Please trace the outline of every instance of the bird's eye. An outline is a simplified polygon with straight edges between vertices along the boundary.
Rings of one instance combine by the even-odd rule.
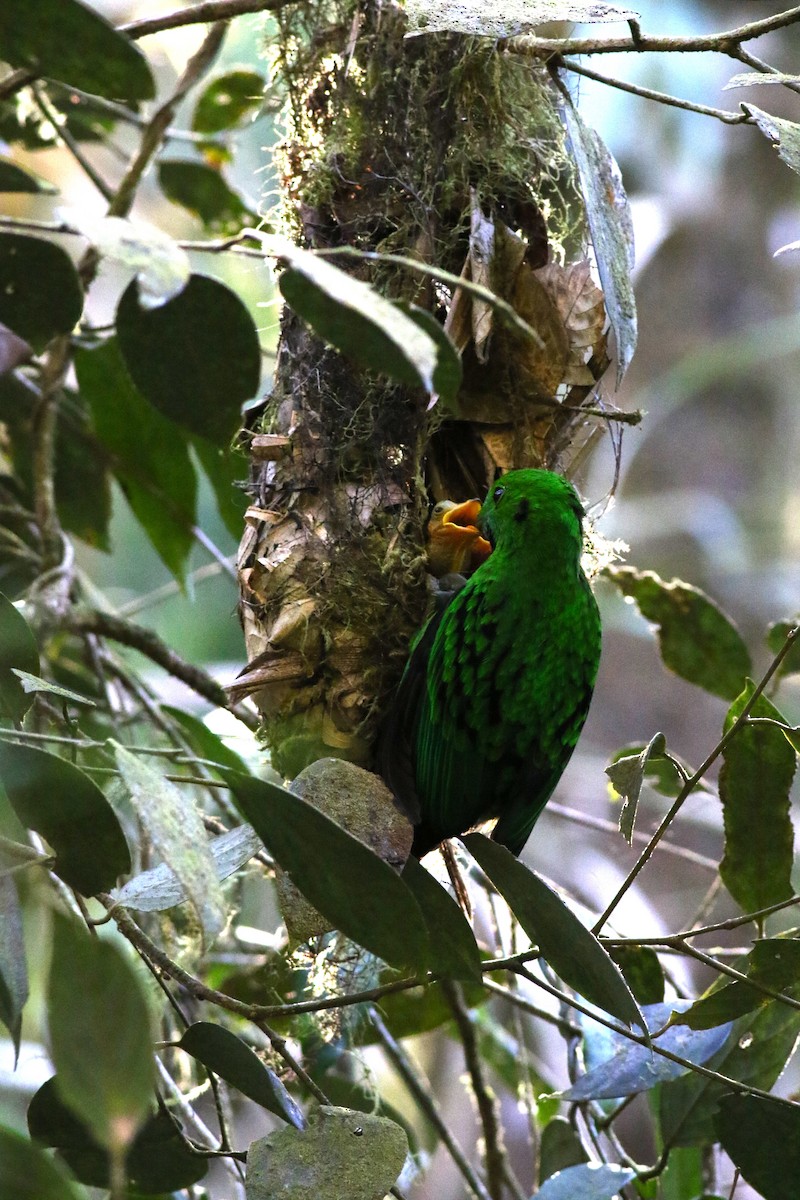
[[[505,489],[503,486],[496,486],[493,491],[492,496],[495,503],[499,502],[504,493]]]

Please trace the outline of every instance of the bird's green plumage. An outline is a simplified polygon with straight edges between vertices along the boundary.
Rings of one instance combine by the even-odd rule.
[[[568,762],[588,712],[600,656],[600,623],[596,604],[581,567],[583,509],[571,484],[552,472],[531,469],[511,472],[501,478],[486,498],[477,523],[494,548],[491,555],[441,611],[434,614],[415,643],[381,744],[381,771],[416,824],[414,853],[423,854],[443,840],[490,818],[498,818],[493,837],[518,855]]]

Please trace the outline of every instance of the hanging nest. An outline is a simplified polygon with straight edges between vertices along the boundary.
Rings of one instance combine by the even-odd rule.
[[[289,778],[318,757],[333,756],[366,764],[385,701],[402,670],[411,637],[424,618],[428,600],[425,525],[432,502],[482,495],[499,470],[539,464],[562,469],[597,427],[582,412],[607,364],[603,298],[587,263],[584,213],[548,74],[485,40],[444,33],[406,39],[403,12],[393,4],[334,0],[313,6],[281,8],[274,68],[285,89],[285,137],[277,149],[283,230],[297,242],[319,250],[344,246],[411,257],[488,288],[511,305],[523,322],[512,323],[464,286],[447,287],[386,262],[359,262],[353,271],[389,297],[423,305],[442,323],[462,357],[464,382],[454,407],[430,406],[426,395],[357,368],[321,342],[288,308],[284,309],[273,393],[251,441],[252,497],[239,554],[241,607],[249,664],[231,691],[234,698],[253,695],[263,715],[265,736],[276,768]]]

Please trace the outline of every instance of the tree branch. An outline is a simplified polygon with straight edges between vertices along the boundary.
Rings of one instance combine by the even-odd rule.
[[[669,106],[696,113],[713,117],[729,125],[752,123],[752,119],[744,111],[739,113],[699,104],[659,91],[600,74],[571,59],[562,59],[558,65],[569,71],[622,91]]]
[[[118,31],[126,34],[134,40],[163,31],[183,27],[193,24],[226,21],[238,16],[279,10],[299,0],[204,0],[201,3],[152,18],[128,22],[117,27]]]

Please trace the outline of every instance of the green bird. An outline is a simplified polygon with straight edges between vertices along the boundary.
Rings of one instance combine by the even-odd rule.
[[[412,853],[420,857],[443,841],[496,817],[493,838],[518,856],[570,759],[587,715],[599,664],[601,636],[598,608],[581,565],[584,511],[574,487],[562,477],[545,470],[525,469],[508,472],[492,487],[477,517],[477,527],[493,548],[490,555],[461,588],[442,600],[414,641],[407,666],[382,731],[378,755],[380,772],[416,827]]]

